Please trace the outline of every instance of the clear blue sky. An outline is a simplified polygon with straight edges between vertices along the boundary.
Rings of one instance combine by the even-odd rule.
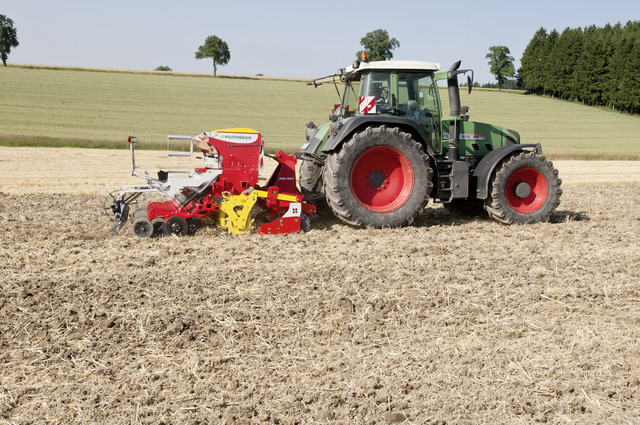
[[[359,40],[368,32],[382,27],[400,41],[400,47],[394,51],[394,59],[411,59],[438,62],[446,69],[460,58],[464,67],[476,70],[476,82],[493,82],[485,57],[491,45],[504,45],[510,48],[517,69],[524,49],[539,27],[561,31],[567,27],[599,26],[640,19],[640,0],[581,1],[539,0],[531,2],[481,1],[462,0],[449,2],[413,1],[257,1],[235,0],[217,1],[113,0],[103,1],[81,0],[0,0],[0,12],[13,20],[18,31],[19,46],[9,56],[10,63],[95,67],[150,70],[164,64],[180,72],[211,72],[211,60],[195,60],[194,53],[208,35],[217,35],[228,43],[231,54],[229,65],[218,69],[218,73],[310,78],[327,75],[351,63],[360,47]]]

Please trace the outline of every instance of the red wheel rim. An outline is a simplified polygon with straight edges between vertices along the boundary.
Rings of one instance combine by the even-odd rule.
[[[351,189],[358,202],[366,208],[374,212],[383,213],[395,211],[407,201],[412,193],[414,182],[414,176],[412,167],[405,155],[393,148],[385,146],[378,146],[365,151],[356,161],[351,173]]]
[[[542,173],[535,169],[531,168],[522,168],[513,173],[508,180],[506,196],[509,204],[516,212],[524,214],[533,213],[543,206],[548,196],[548,185],[546,180]]]

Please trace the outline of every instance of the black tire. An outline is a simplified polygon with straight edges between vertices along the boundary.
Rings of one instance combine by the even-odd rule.
[[[302,213],[300,217],[301,221],[301,232],[305,232],[304,233],[308,232],[311,228],[311,224],[310,219],[307,215],[303,214]]]
[[[560,197],[562,193],[561,180],[551,161],[547,160],[543,155],[536,152],[522,152],[503,161],[497,168],[489,183],[490,195],[485,201],[485,209],[491,218],[503,224],[528,224],[548,221],[560,203]]]
[[[142,238],[146,238],[150,237],[153,233],[153,226],[151,222],[145,218],[138,218],[132,222],[133,227],[133,231],[136,236]]]
[[[166,234],[165,229],[165,222],[163,217],[155,217],[151,222],[153,226],[153,236],[158,237],[158,236],[162,236]]]
[[[166,220],[165,227],[165,231],[167,235],[185,236],[187,234],[189,227],[185,219],[181,217],[177,216],[173,216]]]
[[[299,185],[305,201],[316,205],[324,202],[323,181],[322,175],[323,173],[323,165],[309,158],[305,159],[302,159],[299,172]]]
[[[197,217],[191,217],[187,219],[186,220],[188,227],[187,235],[194,235],[198,230],[203,228],[204,227],[203,223],[201,219]]]
[[[357,226],[388,227],[400,227],[410,224],[421,213],[428,202],[433,185],[432,180],[432,170],[423,148],[411,135],[396,128],[389,129],[382,126],[369,128],[355,135],[343,145],[341,149],[328,157],[325,163],[323,178],[327,202],[337,217],[349,224]]]

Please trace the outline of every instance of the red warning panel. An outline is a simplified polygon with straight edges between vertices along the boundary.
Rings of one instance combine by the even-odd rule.
[[[376,113],[376,96],[359,96],[359,112],[365,114]]]

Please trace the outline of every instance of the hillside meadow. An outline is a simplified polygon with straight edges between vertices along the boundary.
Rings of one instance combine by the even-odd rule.
[[[324,122],[338,97],[332,84],[327,84],[314,88],[300,81],[238,78],[214,78],[206,76],[124,72],[110,72],[10,67],[0,69],[0,109],[0,144],[18,146],[23,145],[98,147],[124,147],[127,135],[136,135],[140,140],[139,148],[164,146],[167,134],[195,135],[203,131],[232,127],[255,128],[263,133],[269,150],[296,151],[304,141],[305,123],[310,120],[319,123]],[[553,158],[584,159],[640,159],[640,118],[543,97],[522,95],[517,93],[475,90],[468,96],[463,89],[462,102],[470,107],[471,120],[498,124],[520,132],[524,143],[542,143],[544,150]],[[445,111],[447,107],[446,90],[441,90]],[[318,70],[318,78],[332,70]]]
[[[127,135],[136,135],[141,142],[140,148],[151,145],[161,147],[166,145],[166,136],[170,134],[193,135],[216,129],[235,127],[256,128],[264,134],[267,144],[293,150],[302,145],[305,133],[305,123],[310,120],[325,121],[337,96],[333,87],[325,86],[315,91],[300,81],[238,79],[156,74],[35,69],[9,67],[0,72],[1,97],[0,140],[5,144],[23,145],[40,144],[55,146],[66,142],[72,146],[87,147],[112,147],[121,144],[124,148]]]

